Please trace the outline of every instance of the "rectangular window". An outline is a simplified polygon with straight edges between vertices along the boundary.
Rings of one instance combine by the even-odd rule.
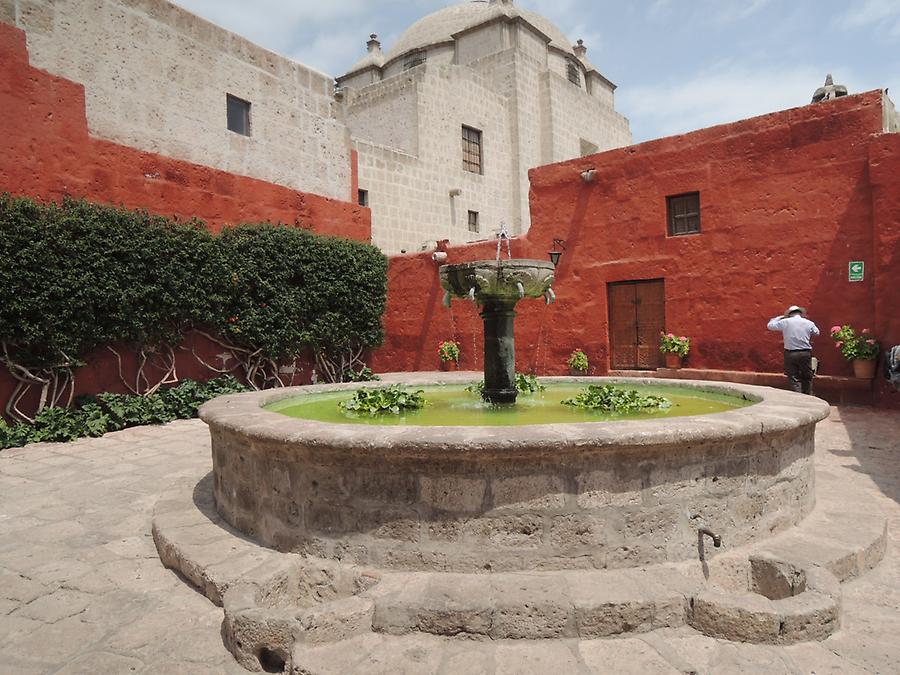
[[[468,231],[476,233],[480,232],[479,216],[479,212],[470,210],[468,212]]]
[[[358,204],[364,207],[368,207],[369,203],[368,191],[363,189],[358,189]]]
[[[483,174],[482,159],[482,132],[476,129],[462,125],[463,168],[468,171],[479,174]]]
[[[241,135],[250,136],[250,111],[251,103],[226,93],[227,121],[227,129]]]
[[[677,236],[696,233],[700,233],[700,199],[699,192],[685,194],[667,197],[668,225],[668,236]]]

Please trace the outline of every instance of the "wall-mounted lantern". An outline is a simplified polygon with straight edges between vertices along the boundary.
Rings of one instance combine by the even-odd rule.
[[[565,241],[555,237],[553,240],[552,250],[548,252],[548,255],[552,264],[556,267],[562,254],[562,252],[566,250]]]

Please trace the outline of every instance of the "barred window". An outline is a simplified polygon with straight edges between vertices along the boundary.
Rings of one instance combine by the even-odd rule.
[[[668,236],[675,236],[698,233],[700,232],[700,201],[699,192],[695,192],[667,197],[668,225]]]
[[[362,189],[358,189],[358,203],[360,206],[367,207],[369,206],[369,199],[368,190]]]
[[[479,174],[483,174],[482,157],[482,132],[470,127],[462,126],[463,168],[468,171]]]
[[[581,75],[579,67],[573,62],[569,61],[567,64],[567,74],[569,81],[577,86],[581,87]]]
[[[476,233],[480,232],[479,212],[470,210],[468,212],[468,230],[471,232]]]
[[[423,50],[417,50],[409,53],[404,60],[404,70],[408,70],[419,65],[424,64],[427,60],[427,51]]]

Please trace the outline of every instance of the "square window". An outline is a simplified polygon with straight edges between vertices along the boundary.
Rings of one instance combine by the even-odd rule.
[[[230,94],[226,94],[227,120],[227,129],[241,135],[250,136],[250,111],[251,103]]]
[[[700,233],[700,199],[699,192],[685,194],[667,197],[668,225],[668,236],[676,236]]]
[[[363,189],[358,189],[358,204],[364,207],[368,207],[369,201],[368,191]]]
[[[470,210],[468,212],[468,231],[476,233],[480,232],[479,212]]]
[[[483,174],[482,157],[482,131],[466,126],[462,126],[463,168],[468,171],[479,174]]]

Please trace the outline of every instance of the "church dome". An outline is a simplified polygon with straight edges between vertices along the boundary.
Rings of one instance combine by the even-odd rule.
[[[452,36],[462,31],[490,21],[500,16],[515,18],[520,17],[550,38],[550,45],[574,56],[573,48],[565,34],[547,19],[534,12],[516,7],[510,0],[474,0],[452,5],[419,19],[403,33],[385,56],[386,63],[409,52],[453,40]]]

